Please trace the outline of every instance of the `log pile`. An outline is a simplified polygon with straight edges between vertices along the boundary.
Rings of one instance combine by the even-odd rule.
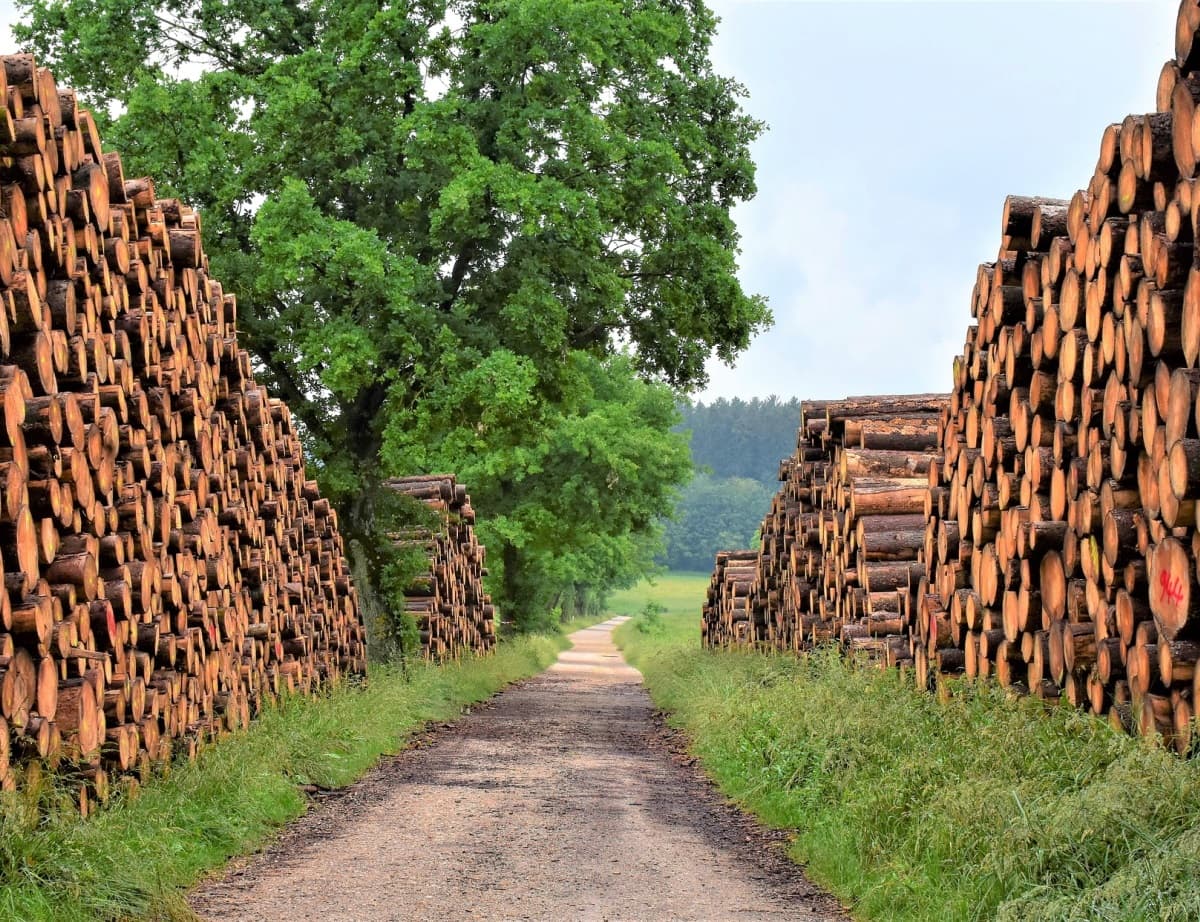
[[[1200,389],[1200,273],[1195,264],[1200,192],[1195,183],[1200,123],[1193,113],[1200,96],[1200,5],[1189,1],[1180,5],[1176,58],[1161,70],[1155,113],[1131,116],[1103,131],[1097,165],[1087,187],[1066,201],[1010,196],[1002,214],[1002,244],[995,262],[980,267],[972,302],[973,323],[955,367],[953,401],[945,417],[942,462],[931,474],[931,514],[926,534],[929,568],[912,634],[920,682],[935,668],[985,677],[1043,698],[1064,697],[1121,727],[1160,737],[1181,751],[1191,750],[1200,625],[1191,608],[1196,597],[1196,497],[1200,482],[1197,393]]]
[[[1195,512],[1200,485],[1200,268],[1196,253],[1200,229],[1200,1],[1184,0],[1178,12],[1175,58],[1162,68],[1155,112],[1127,117],[1103,130],[1096,167],[1086,187],[1064,200],[1014,196],[1005,200],[997,259],[978,268],[967,338],[953,369],[953,392],[940,420],[937,453],[929,469],[917,602],[902,614],[900,627],[907,649],[891,659],[911,659],[918,683],[930,686],[936,673],[990,677],[1019,692],[1067,701],[1186,752],[1194,747],[1194,713],[1200,690],[1200,543]],[[844,593],[831,594],[826,550],[846,526],[819,506],[838,472],[830,458],[804,457],[822,424],[810,414],[801,433],[801,452],[787,464],[789,482],[769,517],[775,561],[761,567],[761,589],[771,601],[765,619],[780,646],[792,622],[818,633],[829,616],[847,639]],[[858,586],[871,606],[875,587]],[[779,574],[798,574],[790,586]]]
[[[483,589],[483,578],[486,574],[484,546],[478,542],[474,529],[475,513],[465,486],[456,482],[455,475],[424,475],[392,479],[386,483],[392,489],[422,503],[433,513],[436,524],[432,527],[417,525],[393,536],[397,546],[418,548],[428,561],[428,569],[418,574],[405,589],[405,610],[416,619],[424,654],[428,659],[439,660],[458,657],[467,652],[488,653],[496,645],[495,610],[490,597]]]
[[[115,774],[141,774],[181,750],[192,755],[205,738],[245,724],[265,702],[287,688],[305,692],[364,667],[364,638],[333,509],[305,474],[300,442],[286,407],[255,383],[248,354],[238,347],[235,298],[209,275],[198,214],[175,200],[157,198],[152,179],[125,179],[119,155],[103,151],[92,116],[27,54],[0,58],[0,317],[0,393],[4,394],[0,452],[0,552],[6,589],[0,599],[0,785],[11,790],[19,781],[19,766],[39,757],[82,780],[80,806],[104,797]]]
[[[723,648],[754,645],[762,638],[762,626],[754,623],[754,612],[751,607],[757,576],[759,553],[753,550],[718,551],[714,571],[703,608],[701,625],[702,641],[706,646]],[[760,613],[766,606],[760,606]]]
[[[802,402],[797,452],[780,466],[783,485],[762,525],[760,550],[737,559],[742,566],[754,566],[750,582],[738,569],[722,593],[715,592],[722,584],[715,574],[710,596],[724,597],[725,609],[746,617],[748,627],[739,635],[717,634],[726,642],[797,651],[832,640],[891,663],[908,657],[901,629],[912,605],[913,576],[923,544],[926,480],[937,438],[939,412],[948,404],[943,395],[910,395]],[[744,601],[737,594],[745,588],[749,590]]]
[[[802,629],[793,645],[802,648],[833,638],[849,649],[892,664],[908,657],[902,627],[909,615],[917,582],[918,556],[923,547],[925,500],[938,414],[948,403],[945,395],[857,398],[820,404],[802,404],[801,440],[810,456],[816,448],[829,460],[807,463],[811,468],[822,468],[810,488],[815,515],[815,534],[803,542],[811,549],[804,568],[813,584],[807,613],[801,606],[792,622]],[[883,440],[892,448],[865,447]]]

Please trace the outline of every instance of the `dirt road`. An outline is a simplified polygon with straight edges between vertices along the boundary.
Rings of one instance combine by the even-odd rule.
[[[616,620],[571,635],[575,646],[544,674],[512,688],[420,747],[389,761],[344,794],[314,808],[263,855],[193,895],[192,906],[206,920],[460,920],[842,920],[837,904],[810,885],[756,826],[723,803],[692,767],[674,753],[636,670],[626,665],[610,639]]]

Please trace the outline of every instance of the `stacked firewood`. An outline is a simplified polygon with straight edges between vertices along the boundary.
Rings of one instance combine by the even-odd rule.
[[[820,624],[814,627],[813,641],[831,633],[851,650],[864,652],[892,664],[907,659],[907,644],[902,636],[919,578],[918,556],[923,547],[927,477],[933,455],[929,442],[935,414],[948,403],[945,395],[918,395],[905,397],[863,398],[825,404],[822,444],[830,459],[819,498],[817,526],[821,560],[816,589]],[[863,448],[862,431],[875,432],[881,424],[898,437],[907,429],[913,430],[912,439],[895,441],[901,448]]]
[[[793,470],[798,461],[794,458],[781,462],[780,476],[783,486],[773,498],[770,509],[759,530],[760,538],[758,552],[752,552],[756,567],[750,602],[756,614],[755,641],[775,650],[795,650],[798,636],[797,612],[807,610],[810,581],[794,579],[795,555],[803,549],[796,541],[803,542],[815,534],[810,500],[811,472]]]
[[[364,670],[364,638],[333,509],[305,474],[300,442],[286,407],[254,382],[249,356],[238,347],[235,298],[210,276],[201,243],[199,215],[175,200],[157,198],[150,178],[125,179],[118,154],[103,151],[92,117],[27,54],[0,58],[0,315],[0,376],[4,421],[0,431],[0,549],[6,590],[0,598],[0,786],[14,788],[22,764],[38,757],[83,780],[81,806],[105,795],[114,773],[138,773],[223,731],[242,726],[269,700],[284,690],[310,692],[341,675]]]
[[[938,459],[931,468],[918,603],[904,625],[919,684],[928,685],[934,672],[994,677],[1005,686],[1045,698],[1063,697],[1121,726],[1162,738],[1182,751],[1191,749],[1194,704],[1200,685],[1200,601],[1196,580],[1197,538],[1195,500],[1200,483],[1200,370],[1200,280],[1195,245],[1200,196],[1195,180],[1200,141],[1195,106],[1200,97],[1200,4],[1188,0],[1180,6],[1176,59],[1162,68],[1156,113],[1129,117],[1103,131],[1097,165],[1088,186],[1066,201],[1011,196],[1004,205],[1001,246],[996,261],[980,267],[972,300],[973,323],[954,367],[954,391],[943,417]]]
[[[891,663],[911,659],[904,633],[923,566],[918,559],[923,548],[928,473],[937,443],[939,415],[949,401],[944,395],[909,395],[802,402],[797,452],[780,466],[783,485],[761,527],[760,550],[718,557],[705,618],[711,643],[750,644],[795,652],[829,640]]]
[[[475,514],[465,487],[451,474],[414,476],[389,480],[387,486],[422,503],[434,516],[434,525],[417,524],[393,536],[398,547],[418,549],[428,562],[428,569],[419,573],[405,589],[405,611],[416,619],[425,656],[437,660],[456,657],[468,652],[487,653],[496,645],[495,610],[490,597],[483,589],[483,578],[487,575],[484,546],[479,543],[474,530]]]
[[[1159,736],[1182,751],[1190,750],[1200,647],[1195,557],[1198,549],[1195,508],[1200,472],[1197,392],[1200,388],[1200,280],[1195,245],[1200,193],[1195,184],[1200,122],[1193,114],[1200,95],[1200,4],[1181,4],[1176,59],[1163,66],[1156,113],[1131,116],[1103,131],[1097,167],[1087,187],[1066,201],[1012,197],[1005,202],[998,260],[979,268],[966,346],[956,364],[953,401],[945,417],[942,462],[931,473],[931,518],[927,528],[928,578],[914,628],[919,681],[926,682],[931,665],[985,677],[1042,697],[1064,697],[1120,726]]]
[[[718,551],[714,571],[703,608],[701,627],[703,644],[712,647],[728,647],[753,645],[762,637],[762,627],[754,624],[754,612],[751,606],[756,583],[759,554],[753,550]]]
[[[889,661],[912,661],[917,682],[928,687],[937,673],[993,678],[1018,692],[1067,701],[1186,752],[1193,748],[1195,707],[1200,693],[1200,543],[1196,505],[1200,490],[1200,183],[1200,1],[1184,0],[1178,14],[1175,57],[1160,72],[1156,113],[1130,116],[1103,131],[1097,165],[1086,188],[1063,200],[1011,196],[1004,204],[998,257],[978,270],[965,346],[954,365],[952,395],[940,418],[936,457],[928,469],[924,522],[914,606],[882,599],[885,627],[875,628],[876,594],[872,557],[896,553],[911,563],[913,531],[905,524],[873,550],[872,525],[853,522],[857,484],[847,482],[857,461],[842,444],[843,465],[827,452],[838,437],[835,412],[805,412],[798,455],[784,467],[788,481],[764,525],[771,554],[787,556],[761,568],[755,590],[771,601],[762,622],[773,645],[798,647],[790,626],[820,639],[829,623],[853,646],[881,631],[904,642],[886,641]],[[864,433],[865,448],[895,449],[886,436],[872,444]],[[898,460],[890,474],[918,473]]]
[[[766,618],[770,647],[798,650],[831,640],[891,663],[908,657],[901,635],[917,582],[912,578],[923,543],[926,478],[937,436],[937,416],[948,400],[943,395],[905,395],[802,403],[797,452],[781,471],[787,479],[762,529],[764,558],[770,548],[787,547],[780,568],[763,567],[760,593],[781,601]]]

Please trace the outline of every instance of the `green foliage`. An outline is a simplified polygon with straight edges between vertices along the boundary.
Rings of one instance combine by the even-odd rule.
[[[785,401],[773,396],[765,399],[756,398],[749,400],[720,398],[709,404],[685,402],[681,409],[683,419],[679,427],[691,433],[690,445],[696,465],[716,478],[746,478],[777,486],[780,460],[791,456],[795,450],[801,403],[796,397]]]
[[[708,357],[730,361],[770,319],[763,301],[744,292],[736,278],[738,235],[730,210],[755,194],[749,146],[762,127],[741,110],[742,87],[714,72],[708,57],[716,20],[700,0],[408,0],[389,6],[366,0],[17,0],[25,20],[16,36],[89,101],[120,115],[101,127],[132,175],[153,174],[161,189],[200,206],[215,273],[239,296],[240,326],[265,380],[301,420],[324,486],[340,502],[347,531],[366,542],[374,489],[383,474],[455,469],[487,519],[499,604],[530,624],[554,607],[586,609],[615,581],[636,579],[665,504],[646,482],[648,461],[667,491],[686,477],[666,432],[676,419],[659,403],[703,384]],[[631,415],[638,436],[601,444],[620,424],[626,396],[640,408]]]
[[[383,489],[370,494],[370,505],[360,515],[360,525],[353,539],[361,569],[375,575],[371,583],[379,589],[362,591],[368,579],[357,571],[354,575],[360,584],[360,606],[366,626],[371,659],[383,662],[408,660],[420,654],[420,636],[416,619],[406,612],[406,592],[417,578],[429,572],[430,553],[423,536],[441,527],[438,516],[423,503],[409,496],[387,489]]]
[[[654,698],[692,738],[694,751],[724,791],[771,824],[793,832],[792,853],[816,879],[853,904],[856,918],[890,920],[966,919],[1037,920],[1188,920],[1200,914],[1200,764],[1113,732],[1107,724],[1065,706],[1049,710],[1038,701],[1010,699],[994,684],[958,685],[948,704],[919,691],[895,672],[850,665],[834,652],[801,658],[744,653],[713,653],[700,649],[694,617],[672,616],[664,633],[650,636],[623,625],[617,636],[631,662],[643,672]]]
[[[664,629],[663,614],[667,611],[664,605],[650,599],[645,605],[634,622],[636,630],[644,634],[654,635],[662,633]]]
[[[700,474],[683,489],[673,517],[665,522],[665,550],[661,558],[663,563],[672,570],[703,570],[712,568],[716,551],[741,549],[753,546],[754,535],[769,510],[772,498],[779,484],[768,484],[745,478],[718,478]]]
[[[526,600],[515,615],[527,625],[548,628],[556,608],[568,617],[594,609],[606,587],[646,573],[656,549],[658,520],[672,509],[676,485],[688,475],[690,462],[683,436],[669,431],[677,418],[672,391],[637,377],[631,359],[618,355],[602,361],[579,351],[571,353],[559,375],[563,388],[556,405],[540,402],[535,394],[539,374],[528,360],[502,350],[482,359],[472,368],[464,368],[456,386],[422,402],[416,427],[397,416],[385,432],[384,455],[396,469],[439,469],[457,461],[459,478],[472,485],[472,503],[488,512],[476,525],[487,547],[494,585],[503,587],[505,598]],[[477,420],[471,428],[456,424],[463,419]]]
[[[380,619],[376,640],[381,649],[372,650],[374,659],[390,659],[398,657],[406,660],[418,654],[420,647],[420,632],[416,618],[404,608],[405,593],[417,575],[428,568],[428,559],[419,549],[410,548],[398,551],[378,570],[381,592],[387,603],[384,617]]]
[[[85,822],[68,812],[44,816],[17,794],[0,796],[0,919],[75,922],[134,918],[190,918],[182,890],[232,856],[255,850],[280,826],[304,812],[306,801],[300,784],[341,787],[357,779],[384,754],[395,753],[424,722],[452,719],[464,706],[485,699],[506,684],[542,671],[568,643],[561,635],[534,635],[504,643],[494,655],[439,667],[417,664],[404,673],[392,667],[374,667],[366,687],[344,686],[319,699],[294,698],[267,712],[249,729],[211,745],[196,762],[176,765],[168,777],[152,781],[136,799],[122,799]]]
[[[672,570],[711,570],[717,550],[753,547],[755,533],[768,511],[772,497],[777,491],[779,462],[794,452],[799,415],[799,399],[784,401],[773,397],[748,401],[721,398],[709,404],[684,402],[681,409],[683,419],[677,428],[688,433],[694,464],[702,473],[683,489],[674,515],[664,523],[665,547],[659,561]]]

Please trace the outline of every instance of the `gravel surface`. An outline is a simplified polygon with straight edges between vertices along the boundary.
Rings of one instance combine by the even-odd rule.
[[[192,906],[202,918],[212,920],[556,920],[844,920],[839,904],[807,881],[783,854],[784,837],[766,831],[722,800],[657,715],[636,670],[627,665],[611,642],[617,619],[570,635],[575,645],[542,675],[511,688],[452,725],[444,725],[348,789],[321,798],[265,852],[240,863],[192,895]]]

